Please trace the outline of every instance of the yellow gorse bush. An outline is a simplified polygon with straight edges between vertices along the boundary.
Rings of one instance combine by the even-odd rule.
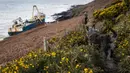
[[[86,68],[84,68],[84,73],[93,73],[92,69]]]
[[[54,38],[49,40],[49,43],[55,47],[56,46],[58,46],[56,50],[55,51],[55,49],[48,51],[50,52],[45,52],[41,50],[41,49],[35,52],[33,52],[33,51],[29,53],[29,54],[25,56],[20,58],[21,59],[14,60],[13,62],[1,67],[0,68],[0,73],[40,73],[38,72],[43,73],[49,73],[56,72],[54,73],[58,72],[60,73],[61,71],[67,73],[67,72],[70,73],[74,73],[75,71],[80,72],[78,73],[85,71],[83,70],[86,64],[86,62],[85,64],[87,58],[84,55],[88,52],[84,51],[87,49],[85,48],[75,48],[75,50],[72,46],[75,44],[85,43],[83,32],[82,32],[78,30],[79,31],[75,30],[77,31],[73,31],[69,33],[65,36],[59,40],[59,38]],[[80,56],[85,58],[83,58],[79,59]],[[57,45],[55,44],[56,42],[58,43]],[[61,50],[57,50],[58,49],[59,49],[62,48]],[[81,63],[80,59],[81,61],[82,59],[82,65]],[[67,50],[64,50],[65,49]]]
[[[65,62],[68,63],[69,61],[69,59],[65,57],[62,57],[61,59],[61,63]]]
[[[111,19],[121,14],[122,13],[123,13],[127,12],[129,8],[128,8],[124,2],[119,2],[115,4],[110,6],[110,7],[100,10],[95,11],[93,14],[93,16],[97,19],[101,20],[106,19]]]
[[[79,68],[80,66],[78,63],[75,67],[75,68]]]
[[[53,52],[50,54],[54,57],[57,55],[55,54],[57,53]]]

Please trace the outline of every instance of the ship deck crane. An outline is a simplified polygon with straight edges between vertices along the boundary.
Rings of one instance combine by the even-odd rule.
[[[35,5],[33,6],[32,19],[35,20],[39,19],[41,22],[41,19],[45,18],[45,14],[44,14],[40,12],[39,11],[38,7]],[[35,10],[37,11],[37,15],[34,14]]]

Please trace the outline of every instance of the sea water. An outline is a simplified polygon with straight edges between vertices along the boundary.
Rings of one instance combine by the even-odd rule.
[[[37,5],[38,8],[40,12],[43,12],[46,16],[46,20],[44,21],[49,22],[54,21],[54,18],[51,16],[56,13],[60,13],[60,12],[68,10],[71,6],[71,5],[84,4],[91,2],[93,0],[0,0],[0,40],[1,40],[6,37],[8,37],[8,27],[9,29],[12,25],[13,24],[12,21],[18,18],[19,17],[20,17],[24,20],[29,19],[32,17],[32,11],[33,5]]]

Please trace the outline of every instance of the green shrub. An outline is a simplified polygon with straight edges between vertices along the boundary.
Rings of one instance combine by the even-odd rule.
[[[120,23],[120,25],[116,25],[114,28],[117,32],[118,33],[118,37],[116,41],[117,46],[117,50],[116,48],[115,53],[116,57],[120,59],[120,60],[129,55],[130,51],[130,44],[129,46],[130,42],[130,34],[129,36],[130,27],[128,21],[126,21],[127,18],[126,17],[124,22]]]
[[[116,19],[115,22],[118,23],[120,21],[122,21],[120,20],[126,16],[124,14],[120,14]]]
[[[128,11],[128,7],[126,6],[124,2],[120,2],[115,4],[110,6],[110,7],[100,10],[95,11],[93,14],[94,17],[99,20],[108,19],[112,19],[116,17],[122,13],[126,13]]]
[[[130,56],[128,56],[122,60],[119,64],[118,66],[119,68],[119,73],[130,73]]]
[[[84,33],[83,29],[78,29],[74,31],[72,31],[70,32],[61,38],[56,37],[49,40],[49,44],[54,45],[52,46],[56,48],[51,48],[50,51],[46,52],[45,52],[41,50],[36,51],[38,52],[31,52],[27,55],[26,56],[12,62],[4,66],[0,67],[0,73],[93,73],[93,67],[92,65],[88,63],[89,58],[87,48],[88,50],[88,47],[82,44],[85,44],[84,36],[86,36],[82,33]]]
[[[58,73],[56,72],[63,73],[84,73],[82,72],[87,73],[93,73],[92,69],[92,65],[88,63],[89,58],[87,49],[89,49],[85,46],[84,45],[77,47],[73,47],[67,50],[57,50],[50,52],[42,52],[44,51],[33,52],[29,53],[26,57],[20,58],[19,60],[15,60],[15,61],[6,65],[7,66],[0,67],[0,73]]]
[[[130,0],[123,0],[123,2],[128,8],[130,6],[129,3],[130,5]]]
[[[60,49],[66,49],[70,47],[72,47],[76,45],[81,45],[85,44],[83,45],[87,44],[87,39],[85,31],[83,27],[81,28],[74,30],[76,31],[71,31],[65,34],[65,36],[63,36],[63,37],[59,39],[60,38],[55,39],[55,38],[49,40],[49,43],[52,43],[49,45],[55,45],[55,48]]]

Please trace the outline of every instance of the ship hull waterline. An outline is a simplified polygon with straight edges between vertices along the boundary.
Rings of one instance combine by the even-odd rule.
[[[40,25],[44,25],[45,23],[46,22],[43,22],[39,23],[33,23],[29,25],[22,28],[24,30],[22,31],[9,32],[8,33],[9,36],[17,35],[21,33],[29,30],[35,28]]]

